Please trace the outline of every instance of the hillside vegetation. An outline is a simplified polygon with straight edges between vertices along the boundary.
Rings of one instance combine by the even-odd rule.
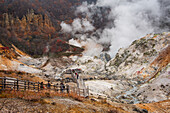
[[[80,5],[83,1],[84,0],[63,0],[65,1],[57,0],[19,0],[15,1],[11,0],[4,0],[4,1],[0,3],[0,38],[0,43],[6,46],[13,44],[23,51],[31,55],[38,56],[42,56],[45,51],[46,45],[50,45],[49,49],[50,49],[52,53],[61,52],[69,50],[68,46],[66,42],[67,41],[71,38],[72,38],[71,34],[64,34],[59,32],[61,28],[60,29],[60,24],[63,20],[64,21],[68,23],[72,23],[73,19],[77,17],[74,14],[76,7]],[[80,48],[79,52],[83,52]],[[92,2],[91,0],[88,2]],[[37,44],[39,45],[41,46],[37,46]]]

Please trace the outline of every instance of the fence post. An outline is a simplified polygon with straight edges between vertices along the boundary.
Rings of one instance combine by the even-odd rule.
[[[0,90],[0,94],[3,89],[3,77],[0,85],[2,85]]]
[[[6,87],[6,77],[4,77],[3,84],[3,89],[7,88]]]
[[[80,88],[77,88],[77,92],[79,93],[77,93],[80,97]]]
[[[17,78],[17,91],[19,91],[19,80]]]
[[[35,83],[33,83],[33,86],[35,92]]]
[[[85,97],[86,96],[85,93],[85,89],[83,89],[83,96]]]
[[[17,80],[14,80],[14,89],[15,91],[17,86],[16,83],[17,85]]]
[[[29,91],[29,86],[30,82],[28,80],[28,89]]]
[[[39,91],[39,81],[38,83],[38,93]]]
[[[24,81],[24,89],[26,92],[26,81]]]
[[[66,85],[66,88],[68,94],[69,92],[69,85]]]
[[[87,86],[87,94],[89,98],[89,86]]]
[[[57,83],[56,87],[56,91],[59,92],[59,88]]]
[[[4,78],[2,78],[2,89],[3,91],[4,83],[3,85],[4,81]]]

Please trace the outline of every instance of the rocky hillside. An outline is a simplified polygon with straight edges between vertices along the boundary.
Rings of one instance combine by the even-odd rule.
[[[114,58],[107,62],[102,59],[104,58],[99,56],[93,57],[82,57],[76,60],[74,65],[72,65],[72,68],[80,68],[85,71],[85,75],[91,75],[95,79],[99,79],[94,81],[87,81],[86,84],[90,89],[91,94],[98,97],[99,96],[106,97],[114,101],[126,103],[143,103],[156,102],[169,99],[169,89],[168,89],[170,81],[169,75],[170,51],[169,40],[170,42],[170,32],[159,34],[150,34],[140,39],[133,42],[129,47],[120,49]]]
[[[130,112],[137,111],[156,111],[164,111],[167,107],[162,107],[162,109],[158,109],[152,106],[154,105],[161,106],[164,104],[168,107],[170,97],[169,95],[170,91],[169,87],[170,85],[170,78],[169,74],[170,70],[169,66],[170,60],[169,54],[170,52],[170,45],[169,47],[170,34],[168,31],[167,33],[157,34],[150,34],[140,39],[133,42],[129,47],[122,49],[121,48],[115,57],[116,58],[110,59],[109,54],[103,53],[98,56],[93,57],[85,56],[77,56],[54,58],[50,59],[46,57],[40,58],[33,58],[21,51],[13,45],[8,44],[9,48],[5,46],[6,42],[3,42],[3,44],[0,44],[0,66],[1,74],[7,75],[3,73],[12,73],[9,77],[18,76],[18,73],[31,73],[31,75],[25,74],[20,76],[30,76],[31,80],[36,78],[32,78],[33,74],[39,75],[38,74],[42,75],[41,79],[42,78],[54,79],[60,77],[59,75],[64,69],[73,68],[81,68],[84,72],[84,76],[86,77],[89,75],[98,80],[93,81],[86,81],[85,84],[89,86],[91,97],[95,97],[91,101],[99,101],[103,99],[112,105],[113,104],[117,106],[122,106],[123,110],[130,109]],[[132,106],[128,104],[137,104],[134,106],[138,106],[143,109],[125,107],[128,106]],[[127,104],[118,104],[114,102],[123,103],[129,103]],[[150,103],[148,104],[139,104],[141,103]],[[38,77],[37,81],[41,80]],[[108,79],[106,80],[100,80],[102,79]],[[68,51],[64,53],[67,54]],[[159,103],[152,103],[157,102]]]
[[[34,68],[32,64],[32,66],[30,65],[25,64],[25,62],[23,62],[19,59],[24,59],[22,58],[28,59],[32,59],[31,57],[18,49],[13,45],[12,44],[10,48],[8,47],[6,47],[0,44],[0,70],[5,71],[15,71],[19,72],[34,73],[40,73],[41,71],[41,70]]]
[[[138,40],[136,40],[127,48],[123,48],[119,50],[115,57],[106,64],[106,69],[109,75],[123,75],[128,78],[133,78],[137,77],[145,79],[146,78],[151,78],[157,72],[158,72],[170,62],[170,56],[169,58],[170,48],[169,44],[170,42],[170,33],[164,33],[160,34],[149,34],[146,36]]]
[[[73,62],[70,58],[62,56],[64,55],[67,56],[75,54],[79,54],[78,52],[73,49],[78,49],[76,50],[80,49],[80,48],[70,45],[66,43],[68,47],[69,51],[57,53],[57,54],[50,52],[51,53],[47,52],[46,54],[50,54],[50,58],[48,57],[34,58],[27,54],[22,51],[12,44],[11,46],[8,42],[8,45],[7,42],[3,41],[6,44],[0,44],[0,71],[4,72],[5,73],[25,73],[26,77],[28,75],[26,74],[32,75],[41,76],[41,78],[46,79],[54,79],[58,74],[62,72],[63,68],[64,69]],[[58,58],[54,57],[53,59],[51,56],[56,56],[56,55],[60,57]],[[11,76],[9,77],[13,77],[15,76]],[[6,45],[8,46],[5,46]],[[8,74],[7,75],[8,77]]]
[[[170,61],[169,54],[170,49],[169,51],[170,45],[169,47],[170,39],[170,35],[169,31],[161,34],[149,34],[146,36],[138,40],[135,40],[129,47],[125,48],[121,48],[115,56],[114,58],[110,59],[109,55],[105,53],[102,53],[98,56],[92,57],[88,56],[78,57],[72,57],[75,62],[71,67],[77,68],[81,68],[83,69],[85,73],[96,76],[98,75],[102,75],[110,78],[123,77],[131,79],[140,78],[147,80],[152,78],[158,72],[162,70],[162,68],[166,67]]]

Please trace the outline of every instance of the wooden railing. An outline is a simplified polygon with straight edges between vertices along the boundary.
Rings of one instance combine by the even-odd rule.
[[[0,77],[0,91],[8,90],[25,91],[36,91],[38,92],[44,90],[53,91],[61,93],[71,93],[71,92],[76,94],[80,96],[88,97],[89,95],[89,88],[83,89],[81,89],[77,87],[70,87],[72,86],[61,84],[63,85],[57,85],[45,84],[38,82],[34,82],[21,80],[13,78],[7,77]]]

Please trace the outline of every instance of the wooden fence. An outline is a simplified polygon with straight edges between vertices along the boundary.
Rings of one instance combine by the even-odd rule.
[[[14,78],[6,77],[0,77],[0,91],[7,90],[25,91],[34,91],[38,92],[44,90],[53,91],[61,93],[71,93],[71,92],[76,94],[80,96],[88,97],[89,95],[89,88],[83,89],[81,89],[77,87],[72,87],[68,85],[58,85],[44,84],[39,82],[35,82],[20,80]]]

